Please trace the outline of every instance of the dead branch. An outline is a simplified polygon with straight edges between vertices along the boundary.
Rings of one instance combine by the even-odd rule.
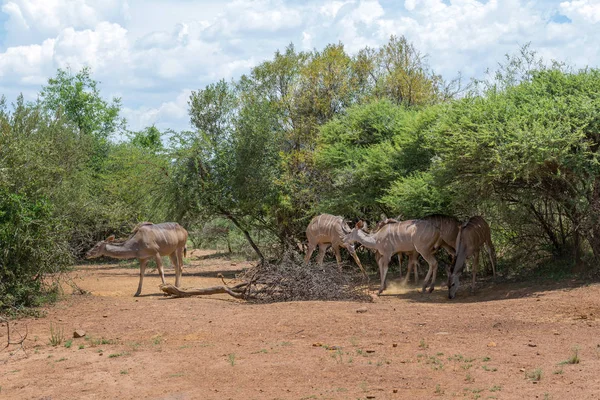
[[[204,288],[196,288],[180,289],[168,284],[159,286],[163,292],[174,297],[186,297],[198,295],[228,294],[235,298],[262,303],[275,302],[316,300],[337,300],[372,301],[371,297],[366,293],[364,283],[361,276],[351,273],[340,271],[335,263],[330,263],[320,266],[312,264],[304,264],[302,255],[293,251],[288,251],[283,254],[282,259],[275,262],[263,261],[239,274],[235,279],[242,282],[231,287],[219,273],[218,277],[222,280],[223,285]]]
[[[205,288],[193,288],[181,289],[169,284],[160,285],[160,289],[165,293],[174,297],[188,297],[196,295],[228,294],[235,298],[244,299],[245,297],[243,293],[236,291],[240,289],[238,289],[225,286],[216,286]]]
[[[10,324],[9,320],[5,318],[0,316],[0,320],[1,322],[5,322],[7,327],[7,342],[5,346],[4,346],[2,350],[8,349],[7,348],[11,345],[18,345],[25,354],[27,357],[27,354],[24,349],[23,344],[26,339],[28,335],[28,329],[26,324],[25,328],[26,326],[26,332],[24,336],[19,333],[20,337],[21,336],[20,340],[16,341],[11,341],[10,334]]]

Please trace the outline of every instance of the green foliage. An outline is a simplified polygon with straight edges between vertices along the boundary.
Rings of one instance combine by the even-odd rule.
[[[64,328],[61,326],[50,323],[50,344],[55,347],[58,346],[63,343],[65,338],[64,335]]]
[[[54,113],[65,114],[68,120],[74,123],[81,133],[85,135],[92,135],[99,139],[106,139],[109,135],[123,129],[125,125],[125,121],[119,117],[120,107],[120,99],[114,98],[110,104],[101,97],[97,82],[91,78],[91,71],[89,67],[85,67],[74,75],[70,69],[65,70],[59,69],[56,76],[48,80],[48,85],[43,88],[40,94],[40,99],[43,106]]]
[[[531,246],[543,242],[554,254],[561,254],[572,246],[579,246],[578,236],[586,237],[595,254],[600,255],[597,226],[598,216],[597,177],[600,173],[597,150],[600,104],[597,94],[600,89],[600,71],[594,70],[567,72],[554,68],[530,72],[528,80],[500,91],[495,87],[482,96],[470,97],[453,103],[443,115],[432,134],[430,141],[438,144],[437,160],[432,167],[432,172],[439,185],[451,191],[454,207],[464,209],[476,198],[481,203],[493,204],[500,220],[505,220],[509,223],[508,233],[518,242]],[[537,237],[535,242],[522,240],[525,232],[516,222],[515,214],[529,226],[527,234]]]
[[[23,306],[34,306],[39,304],[39,294],[46,291],[55,289],[44,284],[44,276],[56,272],[68,265],[70,259],[67,244],[61,234],[65,232],[58,219],[52,216],[52,206],[45,199],[34,200],[26,196],[8,192],[5,188],[0,188],[0,242],[2,251],[0,253],[0,308]]]
[[[346,114],[323,126],[320,144],[316,154],[317,166],[326,171],[330,179],[323,191],[324,196],[321,206],[336,213],[376,218],[380,212],[408,215],[422,216],[421,212],[415,215],[404,206],[405,196],[410,196],[418,185],[413,182],[415,178],[423,180],[422,173],[429,165],[432,153],[424,144],[424,134],[435,119],[437,108],[421,112],[398,106],[387,100],[383,100],[350,108]],[[439,211],[440,204],[429,204],[429,208]],[[417,191],[419,196],[429,188]]]
[[[69,265],[91,247],[94,242],[111,234],[126,234],[136,222],[154,217],[163,218],[165,206],[157,190],[168,166],[167,156],[159,145],[161,137],[151,128],[133,138],[131,143],[115,144],[108,140],[109,135],[119,130],[124,122],[118,116],[120,106],[118,100],[108,103],[101,97],[97,83],[91,77],[88,68],[75,75],[61,69],[43,90],[38,103],[26,103],[21,95],[10,110],[4,99],[0,98],[0,309],[36,305],[54,295],[58,287],[56,280]]]

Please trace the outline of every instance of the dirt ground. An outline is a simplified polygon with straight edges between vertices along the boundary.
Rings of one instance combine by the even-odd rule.
[[[571,281],[542,285],[534,283],[485,285],[473,296],[464,287],[454,301],[448,301],[444,289],[422,296],[414,286],[375,299],[374,303],[332,302],[302,302],[261,305],[244,303],[224,295],[168,300],[158,292],[159,278],[155,270],[146,277],[141,297],[133,298],[138,283],[138,265],[107,264],[82,266],[72,273],[74,281],[91,295],[66,295],[62,301],[45,309],[46,317],[23,319],[11,322],[12,337],[29,332],[23,350],[14,345],[0,352],[0,398],[13,399],[417,399],[448,398],[487,399],[600,399],[600,285]],[[205,251],[194,251],[182,279],[183,287],[204,287],[219,284],[218,271],[230,277],[249,264],[232,262]],[[54,346],[50,345],[50,324],[63,329],[65,338],[70,340],[75,329],[84,329],[87,336]],[[0,347],[6,343],[6,325],[0,326]],[[167,279],[173,284],[173,269],[168,269]],[[569,364],[576,351],[580,363]],[[367,312],[356,312],[364,306]]]

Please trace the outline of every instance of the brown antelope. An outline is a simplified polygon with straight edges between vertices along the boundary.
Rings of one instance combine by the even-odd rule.
[[[132,236],[123,243],[114,243],[114,235],[98,243],[85,254],[87,259],[105,256],[120,259],[138,258],[140,265],[140,275],[138,288],[134,296],[140,296],[147,262],[151,259],[155,260],[163,284],[165,284],[164,274],[161,256],[169,256],[176,273],[175,286],[179,287],[183,263],[183,258],[186,254],[187,231],[177,223],[168,222],[159,224],[145,223],[140,224],[134,229]]]
[[[441,247],[445,249],[452,258],[453,262],[456,252],[456,241],[461,223],[454,217],[441,214],[434,214],[421,218],[435,225],[440,231],[442,240]]]
[[[408,282],[410,276],[411,266],[413,267],[415,283],[416,285],[418,282],[418,253],[406,253],[407,258],[408,256],[407,272],[404,284]],[[399,223],[401,220],[401,216],[394,218],[386,218],[382,214],[382,220],[377,223],[375,229],[370,233],[376,233],[385,225],[393,223]],[[399,278],[402,279],[402,258],[405,253],[400,252],[396,254],[398,259],[399,267]],[[381,255],[377,250],[374,255],[378,264]]]
[[[456,295],[459,284],[459,277],[464,267],[467,258],[473,256],[472,269],[472,284],[471,291],[474,291],[476,274],[479,258],[479,253],[482,246],[487,248],[492,266],[493,275],[496,276],[495,267],[495,250],[491,240],[491,234],[489,226],[485,220],[480,216],[476,216],[471,218],[460,227],[456,242],[456,259],[451,271],[451,275],[449,279],[449,299],[453,299]]]
[[[454,217],[441,214],[434,214],[421,218],[432,223],[440,230],[442,241],[441,245],[451,257],[451,264],[446,266],[446,271],[448,279],[447,284],[449,287],[450,283],[450,266],[454,264],[456,252],[456,241],[461,223]]]
[[[423,284],[423,293],[426,289],[427,285],[431,279],[429,291],[433,292],[438,263],[433,253],[441,243],[440,232],[434,225],[427,221],[421,220],[409,220],[401,222],[384,224],[379,231],[373,234],[365,233],[362,229],[364,224],[361,220],[344,239],[344,243],[351,245],[357,242],[368,248],[376,250],[380,253],[378,263],[381,281],[379,295],[386,287],[385,281],[391,257],[397,253],[409,253],[409,265],[416,260],[417,252],[429,263],[429,270]]]
[[[345,244],[343,240],[345,235],[349,233],[351,229],[341,216],[335,216],[328,214],[322,214],[313,218],[306,229],[306,236],[308,240],[308,249],[305,257],[304,262],[308,263],[312,254],[318,245],[319,251],[317,258],[317,264],[322,265],[327,247],[331,245],[336,258],[339,270],[341,271],[341,260],[340,247],[346,248],[360,268],[364,276],[368,277],[359,259],[356,254],[353,244]]]
[[[451,264],[454,264],[455,252],[455,244],[460,225],[460,222],[454,217],[441,214],[434,214],[421,218],[436,226],[440,231],[442,241],[441,245],[448,253],[451,257]],[[412,267],[414,272],[415,283],[417,282],[418,276],[418,254],[414,254],[412,258],[410,254],[407,254],[409,258],[408,271],[409,275]],[[401,220],[401,216],[394,218],[386,218],[378,223],[374,232],[378,231],[383,226],[390,223],[396,223]],[[398,253],[399,264],[401,264],[402,253]],[[450,269],[448,266],[446,269],[448,277],[450,276]],[[400,268],[400,278],[402,278],[401,267]],[[408,281],[408,275],[405,281]]]

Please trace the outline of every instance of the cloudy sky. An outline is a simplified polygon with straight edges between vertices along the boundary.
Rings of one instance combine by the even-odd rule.
[[[487,67],[492,67],[507,53],[515,52],[519,46],[528,42],[546,59],[559,59],[576,66],[600,66],[600,0],[336,0],[332,1],[246,0],[0,0],[0,92],[12,102],[20,92],[28,99],[34,99],[41,86],[60,68],[70,67],[75,71],[86,65],[92,67],[94,78],[102,82],[101,89],[105,96],[118,96],[122,98],[125,116],[133,130],[154,124],[159,128],[188,129],[187,105],[189,93],[221,78],[238,77],[292,42],[301,50],[321,49],[325,44],[341,41],[351,54],[366,46],[376,47],[386,42],[391,35],[404,35],[428,56],[434,70],[451,79],[460,71],[467,77],[481,76]]]

